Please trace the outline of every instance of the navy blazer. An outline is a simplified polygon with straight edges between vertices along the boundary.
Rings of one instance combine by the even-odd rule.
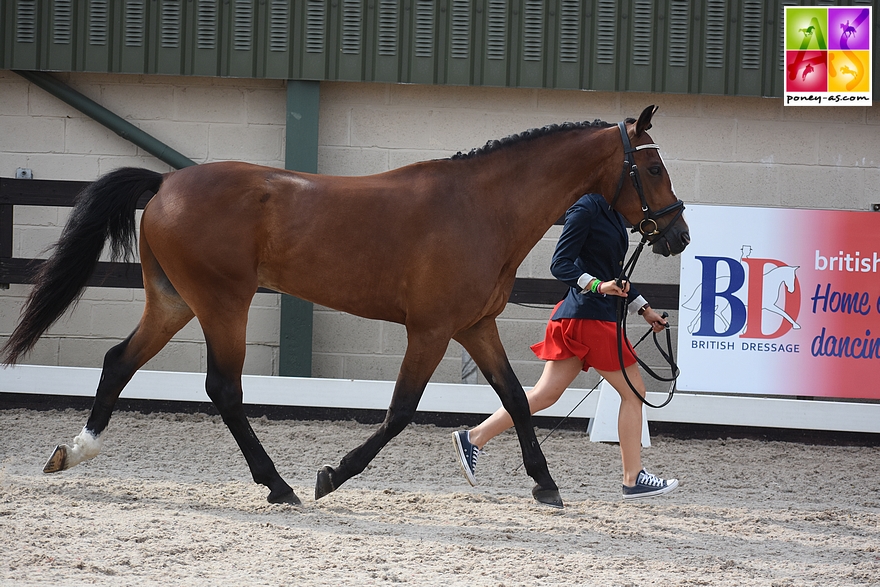
[[[600,194],[585,194],[566,213],[564,226],[552,258],[550,270],[554,277],[570,286],[569,291],[551,319],[576,318],[616,322],[616,307],[618,296],[607,296],[595,293],[581,293],[582,289],[576,281],[585,272],[605,282],[620,276],[629,243],[626,226],[621,215],[610,207]],[[627,299],[628,303],[640,295],[631,284]]]

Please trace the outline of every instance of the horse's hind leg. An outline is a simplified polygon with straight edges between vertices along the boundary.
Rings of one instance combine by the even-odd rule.
[[[206,391],[237,443],[245,458],[255,482],[266,486],[271,490],[267,500],[272,503],[287,503],[298,505],[302,503],[292,489],[280,476],[270,458],[262,446],[247,419],[244,411],[241,378],[246,348],[246,331],[248,304],[246,299],[243,306],[234,311],[218,310],[197,313],[205,335],[208,353]]]
[[[526,471],[538,483],[531,492],[537,501],[556,507],[564,507],[557,486],[551,476],[544,456],[531,423],[530,409],[526,395],[511,366],[500,340],[494,319],[485,318],[470,329],[456,335],[455,339],[462,344],[474,360],[498,395],[504,408],[511,416],[519,439]]]
[[[360,446],[345,455],[336,469],[326,465],[318,472],[314,497],[318,499],[337,489],[348,479],[362,472],[388,442],[397,435],[411,422],[428,381],[442,358],[450,338],[431,334],[418,334],[408,331],[408,344],[389,407],[384,420],[378,430]]]
[[[72,445],[58,445],[44,467],[44,472],[51,473],[68,469],[97,455],[101,447],[100,436],[107,426],[113,410],[122,390],[137,370],[162,349],[176,332],[192,319],[193,313],[168,283],[155,261],[142,247],[142,262],[144,269],[146,301],[143,315],[136,329],[121,343],[111,348],[105,355],[101,374],[92,410],[85,426]]]

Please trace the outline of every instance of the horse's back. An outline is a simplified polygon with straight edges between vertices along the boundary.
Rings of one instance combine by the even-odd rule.
[[[475,235],[474,230],[462,230],[464,221],[453,207],[451,197],[432,180],[431,165],[412,166],[386,173],[359,177],[321,176],[234,162],[193,166],[170,174],[143,214],[143,235],[173,282],[193,279],[244,294],[263,286],[361,316],[403,322],[414,307],[429,305],[427,287],[441,288],[450,281],[463,256],[473,252],[477,243],[469,243],[465,235]]]

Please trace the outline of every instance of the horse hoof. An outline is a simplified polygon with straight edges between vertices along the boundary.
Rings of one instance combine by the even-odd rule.
[[[276,495],[275,491],[271,492],[267,498],[268,503],[277,503],[279,504],[284,503],[296,506],[301,506],[302,502],[294,492],[290,489],[280,492]]]
[[[558,489],[545,489],[536,484],[532,490],[533,497],[540,503],[562,509],[564,505],[560,495]]]
[[[318,471],[315,492],[315,499],[317,500],[334,491],[336,488],[332,480],[333,469],[329,466],[325,466]]]
[[[43,471],[45,473],[54,473],[62,471],[66,469],[67,457],[67,447],[64,445],[57,445],[52,454],[44,466]]]

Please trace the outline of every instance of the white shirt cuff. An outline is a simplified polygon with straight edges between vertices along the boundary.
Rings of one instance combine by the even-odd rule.
[[[587,273],[583,273],[578,279],[577,282],[578,286],[582,289],[580,293],[586,293],[588,292],[587,288],[592,281],[597,278]]]
[[[631,315],[636,314],[641,307],[648,303],[646,299],[641,295],[640,295],[628,304],[628,313]]]

